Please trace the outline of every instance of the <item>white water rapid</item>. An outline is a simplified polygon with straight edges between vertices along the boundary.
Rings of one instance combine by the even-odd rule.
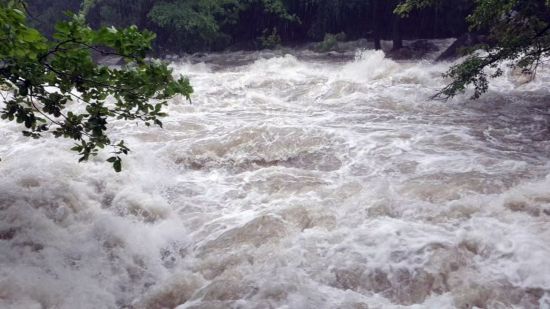
[[[185,59],[172,63],[176,71],[190,77],[196,93],[191,104],[179,99],[170,104],[164,130],[120,122],[113,124],[115,138],[124,138],[133,151],[125,160],[123,173],[117,174],[104,161],[108,152],[87,163],[78,164],[70,141],[48,138],[33,141],[21,135],[19,124],[0,122],[0,308],[196,308],[372,309],[377,308],[550,308],[550,69],[543,65],[535,81],[520,86],[508,72],[493,83],[489,93],[478,101],[469,101],[467,94],[446,102],[428,100],[445,82],[440,75],[450,64],[421,61],[393,62],[381,52],[365,51],[354,60],[244,52],[219,55],[204,55],[205,60]]]

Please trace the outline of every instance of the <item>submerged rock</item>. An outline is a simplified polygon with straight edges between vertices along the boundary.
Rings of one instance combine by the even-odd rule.
[[[455,59],[460,57],[464,55],[464,50],[481,44],[485,44],[492,45],[492,44],[488,37],[484,35],[472,34],[473,33],[468,33],[461,36],[438,57],[435,61],[446,61]]]
[[[281,219],[274,216],[266,215],[255,218],[242,226],[234,228],[227,231],[222,234],[217,238],[208,242],[205,246],[201,248],[203,254],[209,253],[213,251],[236,248],[236,247],[244,245],[251,245],[255,247],[258,247],[267,243],[270,241],[275,242],[286,234],[285,226]]]
[[[401,48],[389,51],[387,54],[388,57],[397,60],[418,59],[426,57],[428,54],[440,50],[434,43],[427,40],[417,40],[410,44]]]
[[[95,58],[98,63],[107,66],[117,66],[122,65],[124,64],[124,60],[122,57],[118,56],[96,56],[96,58]]]
[[[535,72],[531,70],[518,67],[517,67],[510,71],[509,76],[509,80],[516,86],[520,86],[528,83],[534,80],[535,78]]]

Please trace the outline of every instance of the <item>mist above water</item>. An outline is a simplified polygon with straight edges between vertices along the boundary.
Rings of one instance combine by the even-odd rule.
[[[358,53],[353,61],[296,54],[244,53],[206,55],[206,63],[189,58],[173,62],[175,70],[190,77],[196,93],[191,104],[179,99],[170,104],[164,130],[120,122],[113,125],[116,138],[124,138],[134,151],[124,161],[124,172],[116,175],[104,161],[108,153],[82,165],[68,149],[72,142],[47,138],[36,141],[20,136],[20,126],[0,122],[0,176],[0,308],[405,308],[550,308],[550,110],[548,106],[550,71],[544,66],[533,82],[519,86],[509,71],[493,83],[490,92],[479,101],[469,101],[467,94],[444,103],[427,99],[447,82],[440,77],[450,64],[425,61],[395,62],[385,58],[383,52],[367,51]],[[240,65],[228,65],[228,57]]]

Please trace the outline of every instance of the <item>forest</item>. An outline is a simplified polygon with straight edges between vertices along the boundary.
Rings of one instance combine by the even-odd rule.
[[[140,29],[147,29],[156,33],[155,50],[161,54],[203,51],[219,51],[230,47],[234,49],[253,49],[270,48],[277,44],[292,45],[310,41],[322,41],[327,34],[339,34],[349,40],[364,38],[374,41],[382,40],[394,40],[399,48],[401,39],[438,38],[456,37],[468,31],[468,25],[465,18],[473,9],[474,3],[470,0],[439,1],[434,5],[413,11],[406,17],[395,14],[394,10],[400,1],[396,0],[197,0],[179,0],[165,1],[143,0],[130,1],[118,0],[85,1],[75,0],[55,0],[51,1],[29,0],[28,5],[31,13],[35,18],[36,26],[46,33],[53,33],[54,21],[62,19],[66,11],[85,10],[87,20],[92,27],[107,26],[125,27],[136,24]]]

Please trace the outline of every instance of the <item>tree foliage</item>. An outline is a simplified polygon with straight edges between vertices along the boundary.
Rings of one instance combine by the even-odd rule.
[[[452,67],[445,75],[452,82],[439,92],[436,97],[448,98],[460,93],[465,92],[469,85],[473,85],[474,91],[472,98],[478,98],[489,89],[489,79],[500,76],[503,72],[499,65],[504,62],[526,74],[535,74],[536,70],[544,57],[550,56],[550,1],[546,0],[472,0],[475,7],[473,12],[466,18],[470,25],[470,30],[488,34],[487,42],[492,44],[482,44],[471,50],[469,56],[461,63]],[[438,0],[407,0],[397,7],[396,12],[405,15],[416,9],[436,4]]]
[[[21,123],[25,128],[23,135],[39,139],[45,132],[51,132],[54,136],[72,139],[77,143],[72,149],[80,154],[80,161],[84,161],[97,154],[100,149],[111,146],[113,155],[108,159],[116,171],[121,171],[121,155],[128,153],[129,149],[123,141],[113,141],[108,134],[108,123],[115,119],[139,121],[147,125],[162,125],[160,118],[166,115],[162,109],[170,98],[176,95],[191,96],[192,89],[187,79],[182,77],[175,79],[167,65],[157,61],[147,61],[145,57],[156,35],[147,31],[141,32],[134,26],[119,30],[112,27],[93,30],[87,26],[82,15],[71,15],[67,21],[58,23],[51,39],[46,37],[28,23],[24,4],[19,1],[2,0],[0,8],[0,82],[7,91],[2,91],[3,107],[0,113],[2,119]],[[117,68],[100,65],[94,61],[94,54],[123,56],[124,64]]]
[[[242,47],[258,48],[264,45],[261,39],[266,37],[266,33],[272,34],[275,29],[283,44],[311,40],[322,41],[327,33],[339,33],[344,32],[349,39],[372,38],[374,33],[383,39],[393,38],[395,30],[395,14],[392,12],[399,0],[165,0],[161,1],[145,0],[137,0],[130,2],[122,0],[97,0],[88,12],[87,19],[94,26],[104,25],[127,26],[134,24],[157,33],[156,50],[160,53],[173,53],[218,50],[234,45]],[[422,37],[426,38],[455,36],[468,29],[464,19],[470,7],[465,5],[469,0],[456,0],[454,1],[442,1],[439,5],[411,12],[410,16],[401,22],[400,34],[405,38]],[[34,3],[41,0],[28,0]]]
[[[88,19],[95,24],[109,25],[116,22],[126,26],[133,24],[152,30],[159,35],[157,48],[162,52],[172,52],[206,50],[219,49],[243,39],[259,38],[265,29],[273,30],[272,20],[281,23],[294,21],[295,17],[288,13],[282,0],[167,0],[163,1],[137,0],[127,9],[121,0],[104,0],[95,2],[88,14]],[[247,13],[251,13],[264,22],[247,28],[245,32],[239,27],[248,20]]]

